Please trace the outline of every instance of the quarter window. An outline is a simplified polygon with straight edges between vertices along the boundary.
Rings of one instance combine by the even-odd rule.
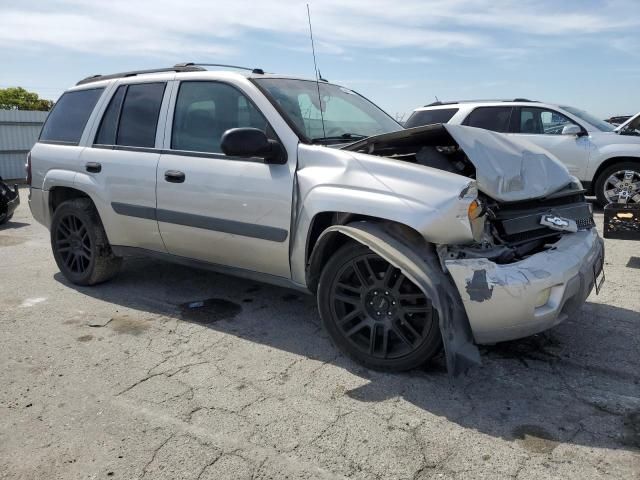
[[[512,107],[482,107],[474,109],[465,120],[464,125],[481,128],[498,132],[505,133],[510,131],[509,127],[512,113]]]
[[[94,108],[104,89],[99,87],[98,89],[79,90],[67,92],[62,95],[49,115],[42,130],[40,137],[40,141],[48,141],[74,144],[78,144],[80,140],[87,122]]]
[[[117,129],[122,105],[126,91],[127,85],[121,85],[112,98],[106,111],[103,116],[95,141],[96,144],[109,145],[114,145],[116,142]]]
[[[575,124],[565,116],[555,111],[541,108],[531,107],[523,107],[520,109],[519,122],[519,132],[523,134],[534,134],[561,135],[564,126]]]
[[[229,85],[218,82],[182,82],[177,97],[173,122],[171,145],[171,149],[215,153],[221,153],[220,145],[222,136],[228,129],[248,127],[256,128],[267,132],[268,124],[265,118],[247,97],[237,89]]]

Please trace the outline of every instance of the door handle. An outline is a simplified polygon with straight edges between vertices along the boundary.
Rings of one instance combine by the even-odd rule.
[[[85,167],[86,171],[92,173],[100,173],[102,167],[100,163],[94,162],[86,162]]]
[[[185,176],[184,172],[179,171],[175,170],[166,170],[164,176],[166,181],[172,183],[183,183],[185,180]]]

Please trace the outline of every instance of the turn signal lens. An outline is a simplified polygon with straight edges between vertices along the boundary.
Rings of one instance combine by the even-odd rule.
[[[473,201],[469,204],[468,211],[468,216],[470,220],[474,220],[481,216],[484,212],[484,209],[481,203],[477,199]]]

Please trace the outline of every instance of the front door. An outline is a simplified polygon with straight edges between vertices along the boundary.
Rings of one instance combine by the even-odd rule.
[[[174,255],[201,260],[220,265],[255,271],[290,278],[289,242],[295,161],[295,152],[289,153],[288,164],[271,165],[255,158],[250,159],[226,156],[220,149],[221,137],[227,129],[242,127],[260,128],[275,139],[275,134],[266,118],[246,93],[228,83],[213,81],[181,81],[175,91],[175,101],[170,109],[165,146],[160,158],[157,174],[157,215],[160,232],[168,252]]]
[[[514,110],[515,119],[512,119],[512,125],[515,125],[513,136],[527,140],[547,150],[557,157],[567,168],[571,174],[581,179],[585,179],[590,155],[590,141],[588,135],[581,136],[571,135],[563,135],[562,130],[566,125],[578,125],[564,115],[554,110],[536,107],[521,107]]]

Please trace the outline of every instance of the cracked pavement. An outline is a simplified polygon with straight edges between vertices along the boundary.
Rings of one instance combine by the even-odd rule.
[[[0,462],[0,478],[241,479],[319,478],[394,479],[639,479],[640,467],[640,243],[607,240],[606,283],[601,295],[592,294],[579,314],[543,335],[482,348],[483,365],[456,379],[448,379],[442,357],[423,370],[400,374],[383,374],[364,369],[335,351],[320,327],[313,297],[275,287],[147,259],[128,259],[120,276],[106,284],[90,288],[71,286],[58,271],[49,249],[48,232],[30,217],[23,188],[23,201],[11,224],[0,228]]]

